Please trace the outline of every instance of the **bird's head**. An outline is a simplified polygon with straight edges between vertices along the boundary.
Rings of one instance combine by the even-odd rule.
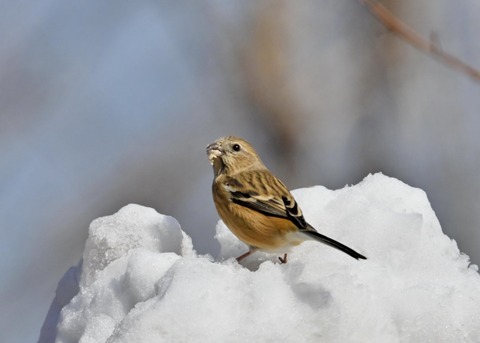
[[[213,167],[215,176],[221,174],[232,175],[251,168],[265,168],[263,163],[250,143],[241,138],[233,136],[227,136],[218,139],[214,142],[207,146],[206,151],[209,159]]]

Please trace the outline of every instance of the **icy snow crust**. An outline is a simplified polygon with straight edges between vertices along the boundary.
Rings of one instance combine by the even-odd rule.
[[[293,191],[308,221],[321,232],[346,244],[368,257],[367,261],[358,261],[329,247],[313,242],[306,242],[291,251],[287,265],[277,264],[276,257],[258,253],[248,258],[243,267],[232,259],[247,248],[235,238],[221,222],[217,225],[217,238],[221,245],[221,256],[215,260],[209,256],[198,256],[193,249],[191,241],[174,218],[159,214],[152,209],[130,204],[114,215],[97,219],[91,224],[81,269],[79,292],[61,312],[56,342],[320,342],[480,342],[480,277],[475,266],[469,265],[468,256],[460,253],[455,242],[445,236],[424,192],[381,174],[367,176],[359,185],[333,191],[319,186]],[[66,291],[59,287],[58,294]]]

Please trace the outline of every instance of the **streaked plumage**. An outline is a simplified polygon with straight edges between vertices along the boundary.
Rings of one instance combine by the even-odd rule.
[[[257,249],[269,252],[284,252],[290,246],[299,244],[308,239],[314,239],[340,250],[357,259],[365,259],[364,256],[344,245],[319,233],[309,224],[305,220],[302,212],[295,200],[284,184],[267,169],[251,145],[244,139],[232,136],[228,136],[218,139],[207,147],[207,154],[213,166],[214,176],[212,190],[215,206],[221,218],[229,229],[242,241],[250,247],[249,252],[236,259],[241,260]],[[286,255],[281,261],[286,262]]]

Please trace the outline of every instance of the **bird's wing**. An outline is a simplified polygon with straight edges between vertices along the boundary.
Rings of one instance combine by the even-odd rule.
[[[232,202],[259,212],[267,216],[285,218],[295,224],[299,231],[316,240],[333,247],[357,259],[366,259],[366,257],[358,253],[345,245],[319,233],[310,225],[306,222],[301,211],[292,195],[287,189],[283,183],[274,176],[267,170],[263,171],[253,172],[235,177],[231,177],[224,183],[224,187],[229,195]]]
[[[236,177],[230,177],[224,184],[225,190],[229,193],[231,201],[237,204],[259,212],[265,215],[287,219],[291,221],[301,230],[308,230],[308,225],[303,216],[302,212],[294,198],[282,182],[267,170],[258,171],[245,173]]]

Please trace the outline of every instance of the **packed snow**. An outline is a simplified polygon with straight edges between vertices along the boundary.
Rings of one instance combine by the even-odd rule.
[[[358,261],[343,253],[314,241],[306,242],[290,250],[288,264],[279,263],[276,256],[257,252],[238,265],[234,258],[248,249],[235,238],[220,221],[216,228],[221,251],[217,258],[197,255],[189,238],[175,219],[139,205],[128,205],[114,215],[97,219],[91,223],[82,264],[66,274],[57,290],[57,297],[45,322],[43,340],[47,341],[47,331],[59,342],[144,342],[456,342],[480,342],[480,277],[476,266],[469,263],[469,258],[460,252],[455,242],[442,233],[441,227],[423,191],[381,174],[368,175],[360,184],[333,191],[319,186],[292,191],[308,221],[321,232],[353,248],[369,258]],[[72,296],[78,292],[58,314],[60,299]]]

